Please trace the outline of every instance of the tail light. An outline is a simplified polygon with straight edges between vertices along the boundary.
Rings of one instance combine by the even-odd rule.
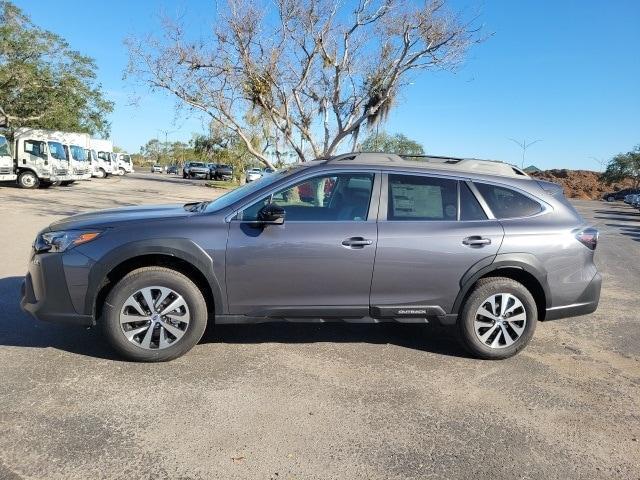
[[[599,235],[599,233],[597,229],[590,227],[580,231],[575,235],[577,240],[581,242],[584,245],[591,250],[595,250],[597,246]]]

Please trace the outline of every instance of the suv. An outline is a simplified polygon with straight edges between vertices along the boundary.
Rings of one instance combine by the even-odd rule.
[[[627,189],[620,190],[616,192],[607,193],[603,195],[602,199],[608,202],[611,202],[619,200],[623,200],[627,195],[640,194],[640,189],[636,188],[625,188]]]
[[[183,178],[201,178],[208,179],[210,175],[210,171],[208,166],[204,163],[200,162],[186,162],[183,168]]]
[[[172,206],[134,207],[82,214],[55,222],[36,236],[22,293],[22,307],[39,319],[101,327],[111,345],[124,357],[138,361],[159,361],[177,358],[198,343],[207,325],[291,320],[364,322],[437,323],[456,326],[464,345],[478,358],[497,359],[513,356],[531,340],[538,320],[549,320],[592,313],[598,306],[601,278],[593,262],[598,236],[564,198],[561,186],[529,178],[524,172],[502,162],[434,157],[404,158],[390,154],[350,154],[294,165],[243,186],[211,201]]]

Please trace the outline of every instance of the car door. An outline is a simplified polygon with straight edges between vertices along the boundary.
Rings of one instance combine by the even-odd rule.
[[[380,186],[380,175],[373,172],[341,172],[318,174],[289,183],[240,211],[230,223],[226,259],[226,276],[229,313],[242,315],[295,318],[300,317],[360,317],[368,315],[371,280],[377,237],[376,220]],[[282,225],[256,225],[259,210],[270,202],[285,208],[285,219]]]
[[[488,218],[467,182],[445,177],[408,173],[390,173],[383,176],[378,233],[378,243],[371,292],[371,304],[374,315],[395,317],[410,316],[421,317],[449,313],[458,293],[463,275],[474,265],[481,261],[491,261],[497,253],[503,238],[503,229],[498,221]]]

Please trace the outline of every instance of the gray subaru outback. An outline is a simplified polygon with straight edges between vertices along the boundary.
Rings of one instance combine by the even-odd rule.
[[[598,235],[567,202],[559,186],[530,178],[522,171],[504,163],[481,160],[363,153],[343,155],[292,166],[239,188],[215,200],[179,205],[133,207],[76,215],[52,224],[35,239],[22,294],[22,307],[38,319],[101,327],[109,343],[125,358],[138,361],[165,361],[181,356],[199,342],[207,324],[251,323],[268,321],[437,323],[455,326],[463,343],[477,358],[494,359],[508,358],[527,346],[538,322],[591,313],[598,305],[601,280],[593,261]]]

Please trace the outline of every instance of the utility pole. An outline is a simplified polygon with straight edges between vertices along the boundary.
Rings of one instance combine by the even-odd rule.
[[[525,156],[527,149],[536,143],[537,143],[543,140],[539,139],[532,142],[527,143],[527,139],[522,142],[512,138],[508,138],[510,140],[517,144],[522,150],[522,161],[521,168],[524,169],[525,167],[524,162],[525,164]]]

